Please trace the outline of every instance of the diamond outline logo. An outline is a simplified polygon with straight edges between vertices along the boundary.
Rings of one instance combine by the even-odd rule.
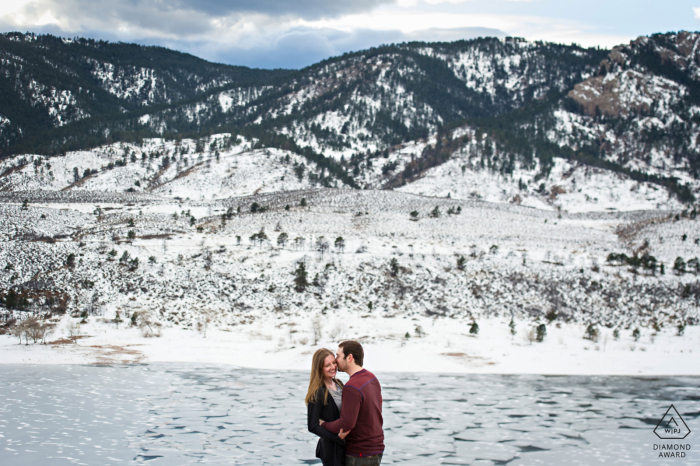
[[[672,404],[661,419],[654,430],[654,432],[659,439],[674,439],[678,440],[683,439],[692,432],[691,431],[673,404]],[[667,435],[673,435],[671,436],[661,436],[657,430],[661,430],[661,432]],[[683,428],[685,428],[686,433],[682,436]],[[668,429],[671,429],[674,433],[669,434]],[[667,419],[668,414],[671,413],[671,417]]]

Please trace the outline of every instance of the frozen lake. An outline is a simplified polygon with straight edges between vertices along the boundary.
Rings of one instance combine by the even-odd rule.
[[[317,438],[306,430],[306,409],[303,402],[308,378],[306,373],[238,369],[229,366],[158,364],[125,366],[58,366],[0,365],[0,463],[4,466],[55,465],[118,465],[122,464],[175,465],[189,464],[264,465],[321,464],[313,457]],[[383,465],[471,465],[656,464],[663,462],[700,466],[700,444],[695,440],[700,430],[700,377],[647,378],[400,374],[378,374],[383,387],[385,428],[387,449]],[[652,431],[672,402],[693,432],[683,441],[693,447],[684,460],[660,460],[652,445],[661,442]]]

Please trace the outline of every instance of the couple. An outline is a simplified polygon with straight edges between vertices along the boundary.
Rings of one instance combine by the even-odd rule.
[[[360,343],[356,341],[347,341],[340,343],[335,357],[329,349],[318,349],[313,356],[309,388],[305,399],[308,410],[308,429],[320,437],[315,455],[322,460],[323,466],[379,466],[384,452],[384,443],[381,388],[377,378],[363,367],[364,352]],[[335,377],[337,369],[346,373],[351,377],[345,385]]]

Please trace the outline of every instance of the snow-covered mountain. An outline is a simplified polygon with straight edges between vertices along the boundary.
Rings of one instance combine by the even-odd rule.
[[[86,313],[106,326],[128,316],[138,322],[190,330],[210,323],[252,334],[287,322],[290,338],[281,338],[274,351],[293,347],[314,336],[292,336],[291,324],[343,312],[356,317],[357,336],[366,341],[405,342],[404,332],[380,333],[369,321],[421,336],[420,322],[447,317],[462,322],[511,318],[530,330],[534,325],[578,325],[628,335],[638,326],[652,341],[658,332],[698,322],[700,237],[698,233],[697,106],[696,33],[650,36],[610,51],[506,39],[392,45],[336,57],[299,71],[252,70],[216,65],[162,49],[14,34],[0,36],[3,72],[0,126],[4,152],[0,162],[0,317],[28,313]],[[309,283],[299,286],[302,263]],[[327,338],[340,335],[330,327]]]
[[[88,39],[67,39],[46,35],[6,33],[0,35],[0,96],[0,148],[6,153],[8,147],[16,147],[15,153],[36,137],[46,137],[47,132],[77,123],[60,135],[72,135],[85,133],[84,119],[92,121],[113,118],[139,109],[171,104],[202,96],[213,89],[223,89],[245,83],[265,83],[290,72],[261,70],[210,63],[192,56],[159,47],[145,47],[133,44],[113,43]]]
[[[4,34],[0,39],[1,65],[7,79],[0,111],[0,129],[5,153],[49,155],[94,148],[116,141],[137,142],[145,137],[198,139],[224,133],[255,141],[261,146],[291,151],[324,168],[324,186],[343,184],[354,187],[396,187],[428,175],[427,171],[448,161],[467,157],[518,186],[520,199],[545,190],[561,184],[545,182],[561,158],[578,167],[589,167],[623,180],[662,187],[681,203],[691,203],[697,198],[699,169],[697,116],[698,108],[697,33],[683,33],[647,36],[609,51],[514,39],[480,39],[447,43],[408,43],[381,47],[335,57],[299,71],[269,71],[210,64],[192,57],[158,48],[20,34]],[[651,205],[665,205],[660,198],[646,196]],[[617,198],[583,193],[590,198]]]

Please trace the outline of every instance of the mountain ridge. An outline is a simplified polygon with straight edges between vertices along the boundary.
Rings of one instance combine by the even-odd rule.
[[[55,88],[34,102],[34,108],[47,108],[68,123],[45,127],[33,136],[24,136],[0,104],[0,137],[5,153],[53,155],[118,142],[139,143],[143,138],[204,139],[216,134],[239,135],[261,147],[274,147],[299,154],[328,173],[319,177],[329,186],[336,180],[351,187],[398,187],[422,177],[471,143],[470,157],[480,159],[483,165],[511,178],[514,171],[538,168],[530,187],[518,182],[520,189],[538,189],[537,182],[547,177],[555,159],[563,158],[585,166],[603,168],[641,182],[650,182],[662,186],[684,203],[694,203],[700,186],[700,151],[694,141],[700,134],[697,70],[697,33],[682,32],[647,36],[610,51],[509,38],[485,38],[453,42],[391,44],[332,57],[298,71],[237,69],[242,74],[237,78],[222,74],[227,65],[213,65],[214,71],[188,77],[199,84],[182,92],[166,83],[167,59],[153,72],[117,61],[96,64],[80,56],[105,96],[111,113],[100,114],[81,109],[74,94]],[[39,41],[108,49],[139,46],[25,36]],[[391,155],[408,146],[422,147],[409,158]],[[11,59],[2,60],[6,76]],[[376,165],[381,164],[381,179],[377,178]],[[0,40],[1,54],[8,55]],[[4,98],[19,100],[18,94]]]

